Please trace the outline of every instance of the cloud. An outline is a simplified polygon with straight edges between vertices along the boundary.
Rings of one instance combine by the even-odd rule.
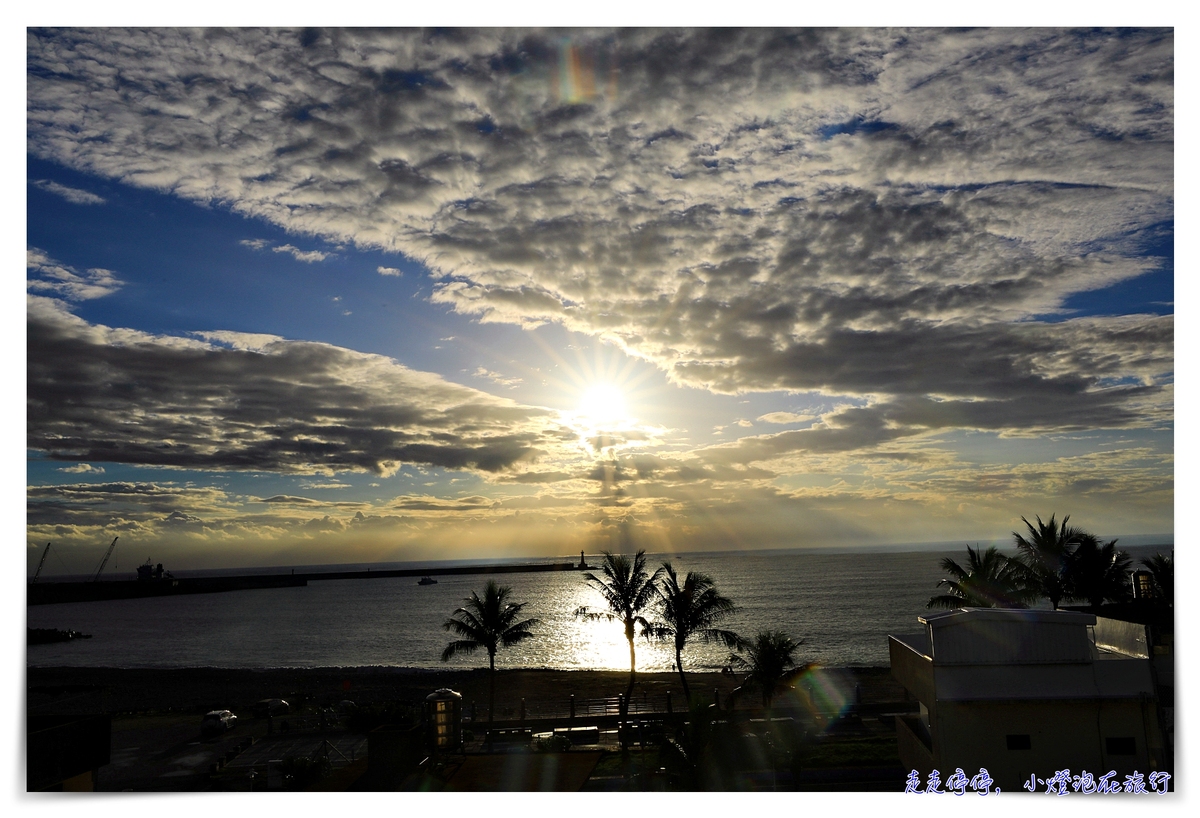
[[[472,373],[477,377],[485,378],[499,385],[509,388],[513,388],[523,383],[523,379],[516,377],[507,377],[498,372],[492,371],[480,366]]]
[[[30,182],[36,187],[59,196],[74,204],[85,205],[99,205],[107,202],[104,198],[85,190],[69,187],[50,180],[34,180]]]
[[[296,260],[307,263],[313,263],[326,260],[330,254],[319,251],[303,251],[290,244],[287,244],[272,248],[275,253],[286,252],[291,254]]]
[[[220,489],[185,487],[173,484],[114,482],[110,483],[82,483],[45,486],[27,486],[27,521],[30,526],[86,526],[139,525],[162,521],[174,514],[211,513],[228,501],[227,496]]]
[[[502,478],[503,481],[524,484],[536,484],[560,482],[572,479],[575,476],[565,471],[552,471],[548,472],[534,471],[527,471]]]
[[[239,244],[257,251],[270,247],[274,253],[290,253],[296,260],[307,263],[313,263],[323,261],[333,254],[315,250],[304,251],[290,244],[286,244],[272,247],[273,242],[266,239],[246,239],[239,241]]]
[[[113,271],[100,268],[92,268],[82,273],[72,267],[54,259],[38,248],[29,247],[27,251],[27,272],[35,276],[27,280],[27,287],[30,291],[52,295],[74,301],[91,300],[104,297],[118,291],[124,284]]]
[[[757,418],[757,421],[775,424],[789,424],[807,422],[815,419],[816,416],[809,414],[800,414],[789,412],[771,412],[763,415]]]
[[[164,525],[171,526],[194,526],[203,524],[203,520],[197,516],[191,515],[178,511],[174,511],[161,521]]]
[[[238,350],[262,352],[285,341],[282,337],[270,334],[227,331],[205,331],[193,333],[196,337],[201,338],[212,343],[227,346],[232,349]]]
[[[429,266],[437,278],[433,300],[483,321],[533,326],[551,321],[610,341],[661,368],[673,381],[721,392],[785,390],[848,397],[870,404],[823,426],[744,446],[747,457],[789,446],[810,452],[869,446],[952,426],[1019,433],[1092,424],[1123,427],[1158,424],[1168,412],[1173,362],[1172,319],[1152,316],[1069,318],[1069,296],[1134,279],[1162,263],[1143,254],[1148,238],[1173,230],[1174,40],[1170,29],[1003,29],[970,30],[652,29],[558,33],[518,30],[29,30],[27,140],[31,153],[77,169],[231,208],[301,234],[404,254]]]
[[[377,272],[381,275],[399,277],[403,275],[403,271],[397,268],[382,266],[383,265],[377,267]]]
[[[28,304],[27,446],[53,459],[209,469],[302,473],[364,471],[388,476],[405,463],[500,473],[559,449],[570,435],[549,410],[525,406],[445,381],[437,375],[414,371],[387,358],[316,343],[225,333],[206,333],[229,346],[188,338],[161,336],[91,324],[69,313],[59,301],[31,296]]]
[[[270,504],[302,505],[309,505],[318,506],[323,504],[319,501],[303,497],[283,495],[277,495],[260,500],[259,502]]]
[[[59,468],[56,471],[67,473],[79,473],[102,474],[105,472],[104,467],[98,467],[85,463],[81,463],[74,466]]]
[[[455,499],[446,499],[429,496],[422,497],[397,497],[390,505],[395,508],[407,511],[441,511],[452,512],[486,510],[491,508],[496,504],[495,500],[479,496],[467,497]]]

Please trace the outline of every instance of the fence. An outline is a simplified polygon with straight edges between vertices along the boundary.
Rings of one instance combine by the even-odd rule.
[[[521,720],[578,719],[620,715],[621,697],[590,698],[576,699],[573,695],[570,699],[532,702],[516,708],[510,706],[497,708],[496,719],[501,720]],[[681,700],[678,696],[673,700],[670,693],[631,697],[628,715],[673,713],[675,706],[681,706]],[[485,707],[477,709],[473,716],[478,721],[486,720],[487,715]]]

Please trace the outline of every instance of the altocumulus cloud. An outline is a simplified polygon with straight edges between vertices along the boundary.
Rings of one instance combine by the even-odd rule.
[[[27,287],[30,291],[48,294],[75,301],[90,300],[107,296],[121,288],[124,283],[112,271],[101,268],[91,268],[83,272],[52,258],[40,249],[31,247],[26,250],[27,266]]]
[[[724,392],[780,389],[862,397],[869,403],[812,428],[743,445],[751,461],[780,450],[845,450],[931,429],[962,427],[1011,431],[1150,424],[1169,417],[1173,319],[1141,316],[1048,323],[1070,295],[1126,281],[1156,267],[1139,253],[1148,236],[1173,220],[1173,36],[1170,30],[778,31],[697,30],[549,33],[518,31],[129,31],[29,31],[28,140],[32,153],[74,167],[205,202],[218,201],[296,232],[406,253],[440,276],[433,299],[486,321],[554,322],[614,341],[685,383]],[[269,434],[234,448],[250,462],[299,463],[299,452],[280,453]],[[355,466],[384,469],[370,457],[350,457]],[[314,441],[312,463],[327,459]]]
[[[286,244],[273,248],[273,252],[279,253],[284,252],[291,254],[296,260],[307,263],[313,263],[325,260],[330,254],[315,250],[309,251],[304,251],[290,244]]]
[[[28,310],[28,448],[59,460],[130,463],[186,468],[254,470],[293,473],[368,471],[387,476],[405,463],[494,472],[512,470],[561,444],[565,436],[551,411],[521,405],[444,381],[437,375],[413,371],[389,359],[322,344],[252,336],[242,344],[234,333],[212,333],[209,340],[152,335],[90,324],[68,312],[62,302],[30,295]]]

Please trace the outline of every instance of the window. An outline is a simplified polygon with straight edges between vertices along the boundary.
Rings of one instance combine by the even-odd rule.
[[[1105,741],[1106,745],[1106,752],[1111,755],[1136,755],[1136,745],[1134,737],[1107,737]]]
[[[1008,734],[1006,737],[1007,750],[1027,750],[1031,749],[1031,738],[1029,734]]]

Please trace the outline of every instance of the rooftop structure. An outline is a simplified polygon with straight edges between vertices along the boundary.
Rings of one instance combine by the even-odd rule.
[[[1139,648],[1137,628],[1082,612],[967,608],[919,617],[922,632],[889,637],[892,675],[920,702],[920,716],[898,719],[897,731],[902,764],[925,777],[937,769],[943,779],[960,768],[970,777],[984,767],[999,787],[1016,790],[1033,777],[1047,780],[1063,769],[1100,776],[1114,769],[1119,775],[1165,770],[1169,764],[1163,743],[1156,684],[1143,629]]]

